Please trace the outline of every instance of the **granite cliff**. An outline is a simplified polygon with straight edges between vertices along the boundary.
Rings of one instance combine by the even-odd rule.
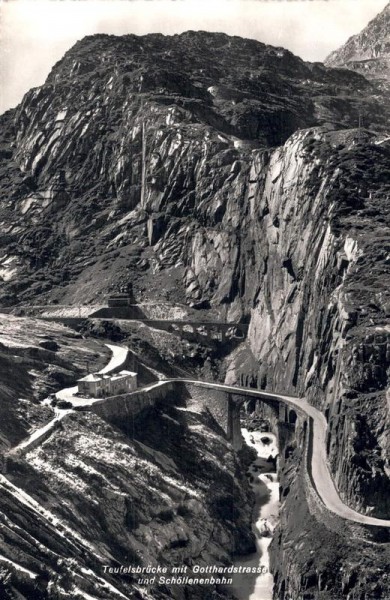
[[[124,282],[132,282],[136,300],[179,302],[213,312],[228,321],[249,321],[249,338],[226,359],[227,381],[304,395],[325,413],[329,423],[328,454],[341,496],[354,508],[380,517],[389,516],[388,429],[386,396],[389,349],[388,200],[389,141],[383,141],[388,123],[387,101],[377,84],[352,71],[306,63],[286,50],[220,34],[188,32],[179,36],[92,36],[77,43],[53,69],[44,86],[30,91],[17,108],[2,115],[0,220],[3,227],[0,295],[4,305],[57,302],[75,304],[98,302]],[[325,589],[281,575],[280,598],[309,597],[336,600],[335,582]],[[366,576],[360,582],[350,584],[350,598],[371,598]],[[340,533],[337,566],[342,566],[349,543]],[[289,556],[290,574],[303,568]],[[365,547],[371,566],[376,564],[373,550]],[[377,562],[378,577],[382,576],[382,563]],[[365,129],[358,126],[363,112]]]

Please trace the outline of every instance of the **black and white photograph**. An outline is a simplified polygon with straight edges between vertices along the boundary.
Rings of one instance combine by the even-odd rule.
[[[390,600],[390,4],[388,0],[0,0],[0,600]]]

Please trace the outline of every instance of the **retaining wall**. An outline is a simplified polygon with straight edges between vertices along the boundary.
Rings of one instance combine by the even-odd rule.
[[[204,409],[208,409],[215,420],[227,437],[235,439],[239,448],[241,444],[241,432],[239,422],[239,405],[231,400],[231,395],[225,391],[200,386],[190,383],[169,381],[161,385],[146,389],[103,399],[94,403],[90,408],[92,412],[113,423],[133,418],[146,408],[154,406],[158,401],[168,402],[179,406],[184,404],[186,399],[198,402]]]
[[[175,404],[175,398],[180,404],[180,393],[175,382],[167,382],[161,385],[148,389],[106,398],[96,402],[91,407],[91,411],[105,419],[111,422],[123,421],[127,419],[132,418],[147,408],[153,406],[160,401],[170,401]]]
[[[226,391],[199,386],[195,384],[187,383],[186,382],[185,387],[190,397],[196,400],[209,410],[215,420],[227,436],[230,432],[230,417],[228,395]]]

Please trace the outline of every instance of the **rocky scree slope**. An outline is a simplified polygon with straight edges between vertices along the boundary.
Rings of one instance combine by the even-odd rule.
[[[100,341],[82,339],[81,335],[61,325],[27,318],[16,318],[10,315],[1,314],[0,329],[0,454],[4,453],[11,446],[17,445],[33,431],[55,416],[51,407],[41,405],[40,401],[63,387],[74,385],[75,380],[86,373],[88,368],[100,369],[108,359],[109,351]]]
[[[330,67],[341,67],[349,69],[364,75],[368,79],[376,81],[384,89],[389,91],[390,43],[390,2],[379,15],[373,19],[362,32],[349,38],[347,42],[340,48],[331,53],[325,61],[325,64]]]
[[[129,599],[178,599],[228,598],[230,593],[215,590],[214,586],[198,586],[138,585],[138,576],[104,574],[102,564],[113,565],[155,566],[230,565],[233,552],[245,553],[254,550],[254,541],[251,532],[251,493],[244,472],[231,447],[208,412],[190,400],[177,407],[177,398],[166,398],[163,403],[143,412],[133,421],[120,415],[112,425],[91,413],[74,413],[64,418],[60,429],[43,444],[26,455],[25,460],[9,459],[7,477],[31,494],[47,509],[54,511],[60,522],[68,524],[94,549],[93,553],[71,547],[59,534],[47,537],[46,527],[37,528],[32,515],[16,502],[11,517],[8,495],[2,496],[1,505],[8,517],[6,534],[0,542],[0,553],[10,556],[39,575],[35,588],[43,599],[82,598],[87,594],[106,600],[119,598],[117,594],[103,585],[94,574],[110,582]],[[12,570],[13,578],[9,585],[23,593],[25,579]],[[22,518],[30,535],[20,536],[17,525]],[[31,583],[26,598],[32,598]],[[97,560],[98,556],[106,558],[101,565]]]
[[[241,464],[208,412],[196,401],[177,402],[177,398],[167,398],[164,403],[141,413],[135,420],[118,415],[118,419],[107,422],[90,413],[69,413],[49,437],[22,458],[7,451],[54,417],[53,409],[39,403],[46,395],[74,382],[87,368],[97,370],[107,363],[109,353],[101,340],[86,338],[60,324],[2,314],[0,329],[0,489],[0,597],[6,599],[21,598],[42,600],[85,597],[88,593],[103,600],[121,597],[109,585],[118,588],[118,578],[103,573],[102,564],[126,564],[230,564],[232,552],[250,552],[254,546],[251,528],[251,493]],[[185,589],[139,589],[134,578],[120,577],[119,587],[126,598],[184,598]],[[212,589],[190,589],[195,599],[214,593],[215,599],[229,597]],[[137,359],[140,381],[150,378],[150,371]],[[159,363],[145,340],[141,355]],[[40,508],[35,510],[24,494],[33,498]],[[109,322],[106,327],[113,334],[120,335]],[[99,324],[102,331],[94,333],[104,336],[104,324]],[[72,534],[64,533],[64,527],[72,528]],[[22,491],[11,489],[8,480]]]

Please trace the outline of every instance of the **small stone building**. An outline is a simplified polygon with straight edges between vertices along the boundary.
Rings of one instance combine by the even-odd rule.
[[[117,307],[130,306],[135,303],[133,292],[133,288],[130,282],[121,286],[118,290],[109,296],[108,301],[108,307]]]
[[[98,398],[132,392],[137,389],[137,373],[123,370],[121,372],[110,375],[108,375],[97,373],[90,374],[78,381],[78,393],[83,396],[88,396]]]
[[[131,392],[137,389],[137,373],[123,370],[117,374],[112,375],[110,379],[110,383],[109,387],[110,395],[114,395]]]
[[[79,380],[78,381],[78,392],[82,395],[96,397],[103,397],[103,376],[96,374],[90,374],[85,377]]]
[[[108,301],[108,306],[111,307],[116,307],[131,306],[134,302],[133,298],[127,294],[117,293],[118,294],[113,294],[109,296]]]

